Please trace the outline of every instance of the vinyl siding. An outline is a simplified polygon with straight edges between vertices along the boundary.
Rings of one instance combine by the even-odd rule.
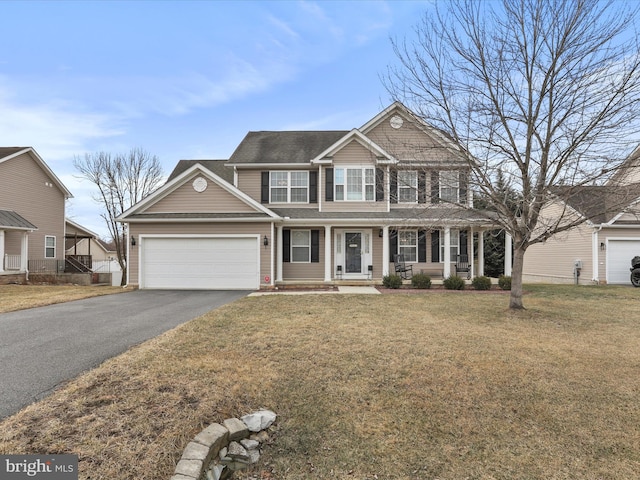
[[[19,156],[0,163],[0,209],[13,210],[36,226],[38,230],[30,233],[28,238],[29,248],[29,258],[33,260],[45,259],[45,236],[54,236],[56,240],[56,259],[64,259],[65,207],[65,198],[63,193],[28,152]],[[20,254],[20,233],[7,234],[5,254]]]
[[[263,171],[270,171],[270,169],[264,168],[266,169],[250,170],[238,169],[238,188],[253,199],[259,203],[261,203],[261,176]],[[314,203],[287,203],[263,204],[267,207],[286,207],[318,209],[318,202]],[[282,171],[298,171],[293,169],[286,169]],[[317,167],[307,171],[317,171]]]
[[[260,275],[261,283],[265,285],[264,276],[272,276],[271,267],[271,259],[272,239],[270,223],[253,223],[249,224],[229,223],[220,224],[204,223],[132,223],[130,227],[131,236],[137,237],[142,234],[165,235],[206,234],[211,235],[256,234],[262,238],[266,235],[270,242],[270,246],[260,248]],[[139,246],[129,246],[130,258],[128,264],[130,268],[129,280],[132,285],[139,285]]]
[[[182,185],[165,197],[155,203],[145,210],[145,213],[178,213],[182,212],[199,213],[240,213],[255,212],[255,209],[212,181],[207,180],[207,188],[202,192],[195,191],[192,184],[194,180],[201,175],[197,175],[187,180]]]

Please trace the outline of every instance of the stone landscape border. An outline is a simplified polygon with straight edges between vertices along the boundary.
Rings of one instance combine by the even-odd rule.
[[[253,464],[257,463],[260,457],[260,445],[270,438],[266,430],[276,421],[276,414],[269,410],[261,410],[243,417],[226,419],[223,424],[213,423],[199,433],[185,448],[173,475],[170,480],[226,480],[232,478],[234,472],[248,467]]]

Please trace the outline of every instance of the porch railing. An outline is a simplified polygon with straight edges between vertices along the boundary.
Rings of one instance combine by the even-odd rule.
[[[15,270],[19,272],[21,264],[21,255],[13,255],[5,254],[4,259],[4,264],[3,269],[6,271],[11,271]]]

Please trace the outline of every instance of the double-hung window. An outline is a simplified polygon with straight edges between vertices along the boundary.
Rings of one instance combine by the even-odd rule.
[[[294,172],[278,171],[272,171],[270,174],[270,203],[308,203],[309,199],[309,172],[305,171]]]
[[[291,230],[291,262],[296,263],[309,263],[311,260],[311,232],[308,230]]]
[[[398,233],[398,254],[403,255],[405,262],[418,262],[418,232],[410,230],[400,230]]]
[[[418,172],[414,170],[410,170],[404,171],[398,171],[397,180],[398,191],[397,196],[399,203],[417,203],[418,199]]]
[[[54,236],[45,236],[45,258],[55,258],[56,256],[56,237]]]
[[[459,244],[460,234],[459,230],[450,229],[450,258],[452,262],[456,261],[457,257],[459,254]],[[445,234],[444,230],[441,230],[439,235],[440,247],[440,262],[444,262],[444,255],[445,249],[444,240]]]
[[[335,168],[335,201],[375,201],[375,168]]]
[[[459,203],[459,172],[455,170],[451,171],[439,171],[439,177],[440,199],[445,202],[454,203]]]

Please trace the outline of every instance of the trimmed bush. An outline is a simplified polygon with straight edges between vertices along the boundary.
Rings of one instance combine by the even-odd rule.
[[[446,289],[453,290],[463,290],[465,287],[465,280],[460,277],[456,275],[451,275],[443,281],[443,284]]]
[[[491,288],[491,279],[485,276],[479,276],[472,279],[472,286],[477,290],[490,290]]]
[[[397,289],[401,287],[402,285],[402,279],[400,276],[391,274],[393,275],[390,275],[384,276],[382,282],[384,287],[388,288]]]
[[[498,284],[501,289],[504,290],[511,290],[511,277],[509,276],[501,275],[498,280]]]
[[[412,287],[420,289],[429,289],[431,286],[431,277],[423,273],[419,273],[412,276],[411,281]]]

